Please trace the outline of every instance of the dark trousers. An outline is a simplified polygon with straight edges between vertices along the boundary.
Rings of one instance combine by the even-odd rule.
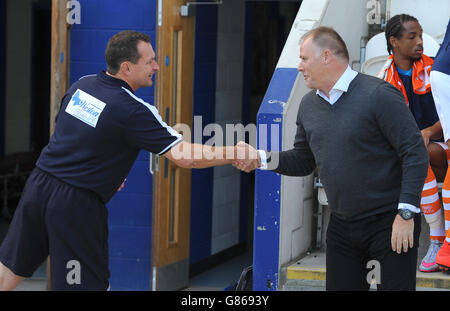
[[[405,253],[398,254],[392,250],[391,243],[392,226],[398,211],[394,211],[354,221],[347,221],[339,218],[332,214],[329,223],[326,238],[326,290],[356,291],[369,290],[370,286],[368,279],[373,275],[378,276],[377,285],[377,290],[405,290],[414,291],[416,287],[416,275],[419,237],[421,228],[421,214],[416,214],[414,221],[414,246]]]
[[[95,194],[87,190],[71,186],[40,170],[36,167],[28,179],[7,234],[0,248],[0,261],[15,274],[24,277],[30,277],[39,265],[50,255],[51,284],[52,290],[105,290],[109,287],[108,248],[108,216],[106,207]]]

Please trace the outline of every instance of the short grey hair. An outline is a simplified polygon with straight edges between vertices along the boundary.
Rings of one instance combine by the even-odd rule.
[[[345,60],[349,61],[349,55],[347,47],[344,41],[341,37],[332,27],[320,26],[309,31],[302,36],[300,43],[307,39],[311,37],[314,44],[318,47],[322,49],[329,49],[335,55]]]

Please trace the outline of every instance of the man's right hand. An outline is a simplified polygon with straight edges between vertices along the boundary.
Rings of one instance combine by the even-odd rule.
[[[236,144],[236,158],[233,162],[233,166],[239,169],[248,173],[252,171],[261,166],[261,159],[258,151],[250,145],[241,141]]]
[[[414,243],[414,219],[412,218],[408,220],[404,220],[400,215],[396,215],[392,228],[392,232],[391,241],[392,250],[400,254],[402,251],[406,253],[408,249],[413,247]]]

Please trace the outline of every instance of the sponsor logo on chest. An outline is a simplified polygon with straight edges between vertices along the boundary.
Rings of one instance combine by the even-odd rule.
[[[87,93],[79,89],[74,93],[71,99],[66,108],[65,111],[76,118],[91,126],[95,128],[97,124],[99,118],[106,104],[98,99]]]

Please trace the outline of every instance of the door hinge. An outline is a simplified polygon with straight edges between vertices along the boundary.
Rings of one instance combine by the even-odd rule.
[[[195,16],[195,6],[198,5],[221,5],[223,2],[223,0],[215,0],[217,1],[203,2],[188,2],[180,7],[180,15],[183,16]]]
[[[158,0],[158,11],[157,15],[158,19],[158,26],[161,27],[162,25],[162,0]]]

